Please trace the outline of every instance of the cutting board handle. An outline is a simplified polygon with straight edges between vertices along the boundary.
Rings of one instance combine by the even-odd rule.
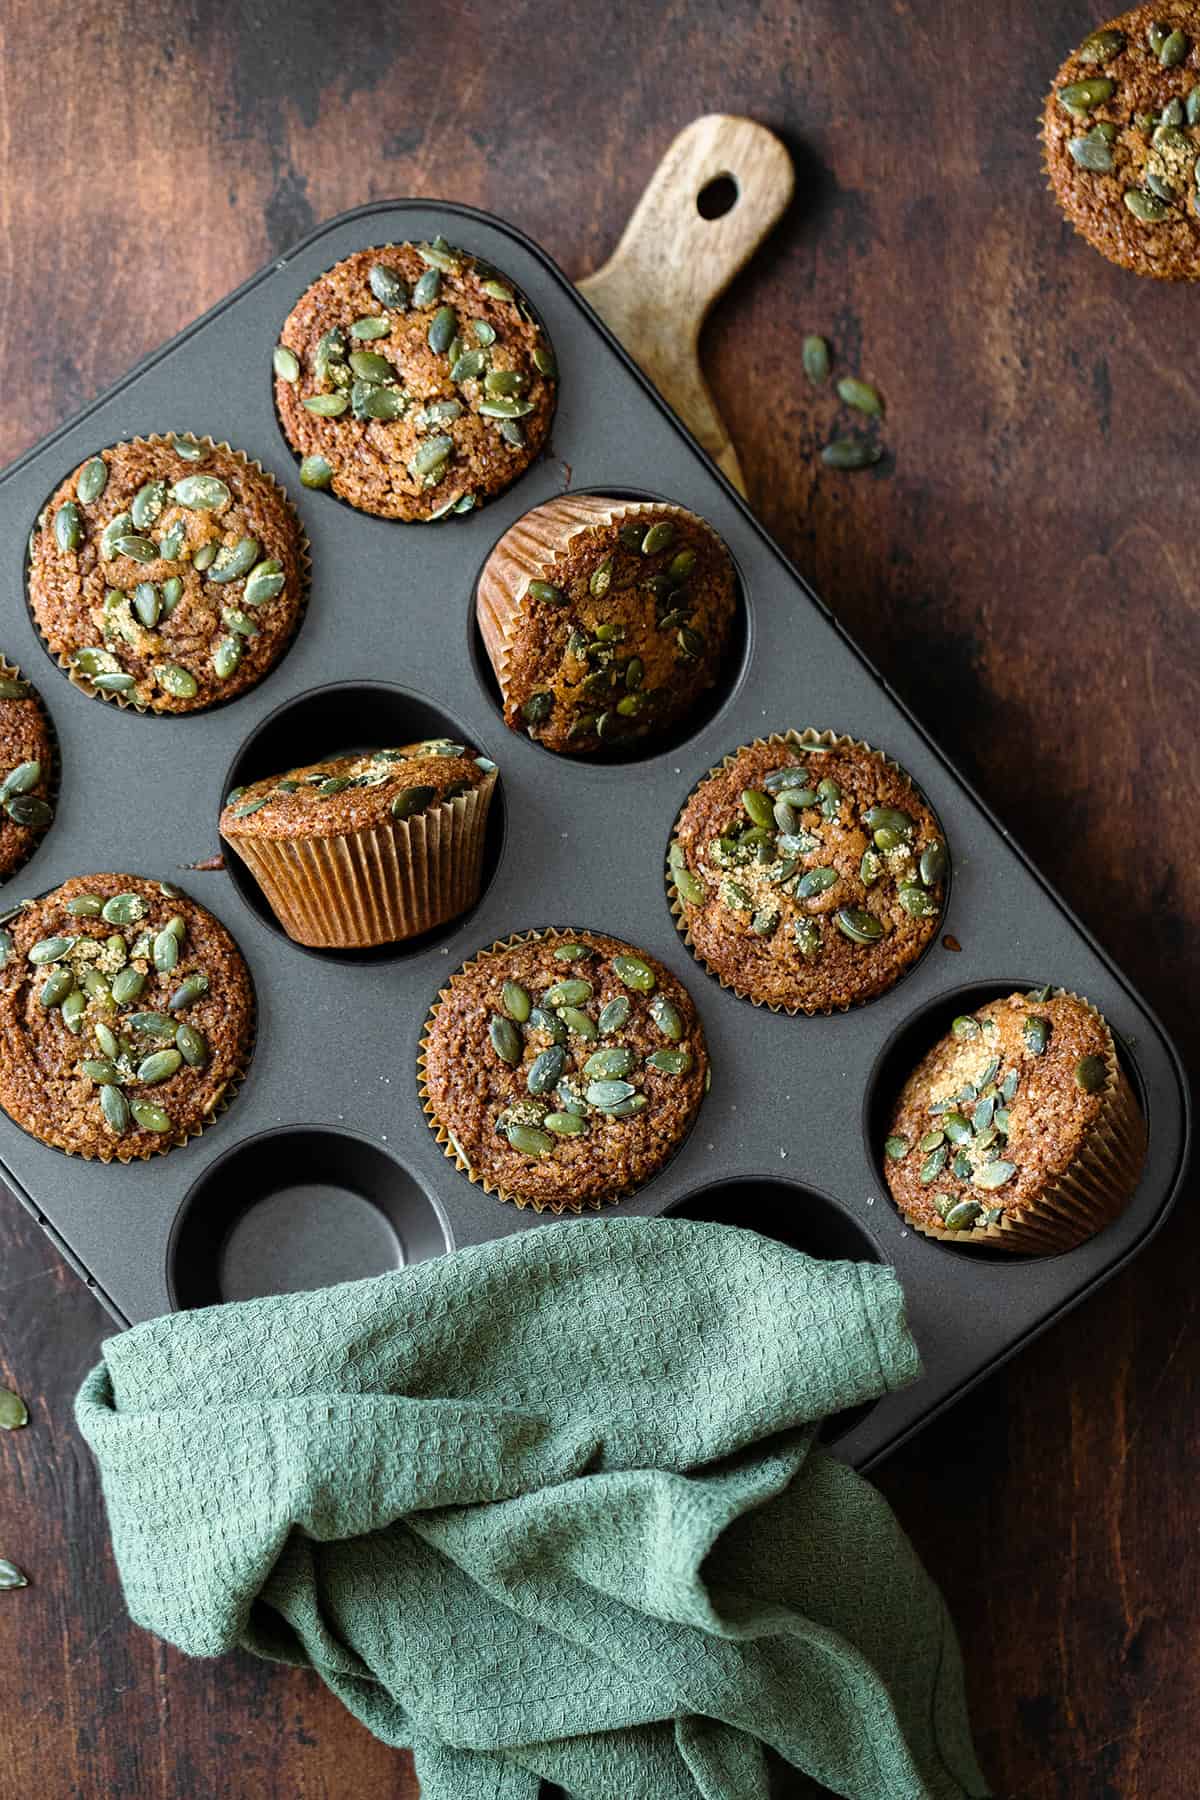
[[[780,218],[793,196],[794,174],[788,150],[772,132],[747,118],[719,114],[700,117],[678,134],[649,182],[611,258],[578,286],[692,433],[743,495],[746,491],[737,456],[699,368],[699,334],[707,312]],[[733,200],[717,217],[704,216],[722,197]]]

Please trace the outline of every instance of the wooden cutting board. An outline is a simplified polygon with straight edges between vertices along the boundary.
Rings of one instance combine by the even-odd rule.
[[[703,447],[743,495],[747,491],[735,451],[700,368],[699,337],[706,314],[781,217],[793,195],[794,173],[788,150],[772,132],[751,120],[717,113],[696,119],[675,138],[648,184],[612,256],[601,268],[577,283],[580,290]]]

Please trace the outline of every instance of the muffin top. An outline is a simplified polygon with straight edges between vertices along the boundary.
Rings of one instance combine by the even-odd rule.
[[[708,1063],[702,1028],[687,991],[659,963],[621,941],[595,932],[553,932],[483,952],[454,976],[434,1007],[424,1045],[424,1086],[429,1109],[471,1177],[521,1205],[560,1212],[620,1199],[651,1179],[684,1140],[707,1088]]]
[[[438,236],[432,243],[408,243],[361,250],[325,273],[303,294],[285,321],[274,356],[276,402],[284,433],[302,461],[301,479],[308,486],[327,487],[360,510],[400,520],[426,520],[466,511],[510,484],[534,459],[547,437],[554,408],[556,375],[553,352],[522,296],[499,272]]]
[[[250,689],[274,665],[293,633],[303,601],[304,555],[301,530],[285,495],[269,477],[232,450],[180,436],[120,443],[88,459],[62,483],[40,515],[30,541],[29,600],[38,628],[56,656],[88,690],[161,713],[192,712]]]
[[[248,972],[234,941],[213,916],[170,884],[112,873],[73,878],[39,900],[23,904],[0,933],[0,1105],[16,1123],[46,1144],[89,1157],[129,1159],[169,1148],[204,1127],[249,1056],[253,1033],[253,994]]]
[[[955,1019],[948,1034],[929,1051],[906,1081],[892,1114],[884,1150],[887,1184],[900,1210],[917,1224],[966,1233],[1021,1214],[1067,1171],[1106,1105],[1116,1071],[1111,1035],[1103,1019],[1074,995],[1042,989],[1000,998]]]
[[[404,820],[494,780],[496,764],[449,739],[431,739],[408,745],[333,757],[240,787],[229,794],[218,825],[223,837],[328,837],[370,828],[391,819]]]
[[[1186,2],[1166,7],[1140,6],[1092,32],[1061,66],[1044,108],[1043,137],[1047,168],[1054,193],[1076,229],[1108,258],[1137,273],[1165,279],[1195,280],[1200,274],[1200,226],[1196,166],[1200,150],[1200,4]]]
[[[506,723],[553,750],[584,753],[656,735],[688,712],[719,673],[736,605],[733,565],[720,539],[703,521],[681,509],[642,504],[624,506],[590,496],[574,496],[542,506],[516,524],[493,553],[479,583],[479,621],[502,680]]]
[[[681,910],[680,922],[696,954],[725,982],[755,1001],[809,1013],[843,1008],[881,994],[918,958],[935,933],[943,901],[947,854],[937,821],[905,773],[864,747],[842,743],[829,747],[788,736],[746,746],[698,786],[679,817],[669,855],[669,878]]]
[[[53,812],[49,797],[53,765],[52,745],[47,721],[34,691],[15,668],[0,655],[0,880],[26,861],[38,834],[52,822]]]

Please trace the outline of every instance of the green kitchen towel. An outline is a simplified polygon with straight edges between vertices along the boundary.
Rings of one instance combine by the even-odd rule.
[[[782,1764],[802,1773],[783,1792],[832,1792],[858,1800],[949,1800],[988,1793],[971,1750],[957,1643],[944,1604],[879,1493],[814,1443],[818,1420],[914,1380],[920,1369],[896,1275],[882,1266],[818,1262],[750,1231],[691,1222],[616,1218],[531,1229],[376,1279],[162,1317],[113,1338],[77,1398],[77,1420],[99,1463],[117,1561],[133,1619],[192,1655],[211,1656],[236,1648],[315,1669],[355,1715],[387,1743],[413,1746],[425,1800],[535,1800],[543,1776],[579,1800],[767,1800]]]

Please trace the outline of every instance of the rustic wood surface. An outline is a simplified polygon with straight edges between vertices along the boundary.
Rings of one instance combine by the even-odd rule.
[[[710,319],[705,368],[763,520],[1195,1056],[1200,1030],[1187,978],[1200,964],[1197,562],[1194,547],[1200,453],[1192,293],[1123,276],[1073,238],[1044,191],[1034,133],[1040,97],[1061,57],[1097,20],[1083,0],[886,3],[581,0],[567,9],[496,0],[409,8],[306,0],[114,0],[104,7],[10,0],[0,63],[1,459],[14,457],[317,221],[373,197],[452,196],[506,213],[578,276],[604,261],[670,137],[701,111],[745,112],[781,132],[797,162],[797,198],[786,220]],[[881,1483],[946,1592],[962,1632],[980,1754],[998,1793],[1040,1800],[1169,1800],[1196,1792],[1200,1570],[1194,1535],[1200,1328],[1196,1302],[1197,1224],[1187,1203],[1143,1258],[885,1467]],[[96,1799],[413,1796],[408,1760],[372,1741],[311,1678],[239,1659],[191,1664],[125,1620],[90,1460],[73,1427],[70,1402],[109,1325],[18,1204],[0,1196],[0,1376],[29,1396],[32,1425],[0,1442],[0,1550],[26,1566],[35,1585],[0,1597],[0,1795]],[[830,475],[815,461],[830,415],[799,374],[801,336],[815,329],[886,392],[892,462],[865,476]]]

